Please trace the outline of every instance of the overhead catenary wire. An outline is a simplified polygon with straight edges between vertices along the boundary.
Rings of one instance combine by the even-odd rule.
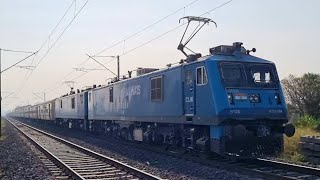
[[[41,50],[44,46],[50,39],[50,38],[53,34],[62,21],[65,17],[66,15],[69,11],[72,6],[75,2],[77,0],[74,0],[70,5],[58,22],[50,33],[48,37],[46,39],[42,44],[38,50],[38,52],[41,51]],[[28,77],[28,75],[29,71],[27,71],[23,80],[22,81],[21,85],[19,86],[19,90],[17,92],[18,95],[26,84],[31,75],[32,75],[33,71],[36,67],[36,66],[32,69],[31,70],[30,68],[31,72]],[[33,64],[34,60],[37,55],[36,53],[32,60],[30,64],[30,67]],[[64,32],[69,26],[72,23],[70,23],[64,31],[60,34],[59,38],[61,37]],[[88,2],[87,0],[83,7],[79,10],[77,14],[78,14],[87,3]],[[47,52],[46,55],[49,52],[54,45],[55,44],[55,42]],[[45,56],[40,60],[41,62],[45,57]],[[75,19],[75,15],[74,18],[73,17],[72,21]],[[58,40],[57,38],[56,42]],[[40,61],[39,63],[37,65],[39,65]]]
[[[119,56],[124,56],[152,42],[164,36],[169,33],[174,31],[174,30],[178,29],[187,23],[188,22],[185,22],[180,25],[177,26],[170,30],[165,32],[166,33],[161,34],[158,36],[146,42],[125,52],[121,55]],[[230,0],[226,2],[209,10],[204,13],[198,16],[204,16],[202,15],[210,14],[211,12],[216,10],[228,4],[234,0]],[[95,56],[115,46],[120,44],[124,41],[122,40],[112,46],[108,47],[109,48],[104,49],[104,51],[100,51],[100,52],[94,55]],[[76,80],[84,76],[90,72],[92,71],[87,71],[89,72],[84,72],[78,76],[72,79],[72,81]],[[60,87],[64,85],[62,84],[56,88],[52,89],[54,90],[58,89]],[[109,63],[115,59],[113,59],[104,64],[106,64]],[[85,62],[82,63],[82,64],[86,62],[86,61],[91,58],[87,58]],[[99,66],[95,67],[98,68],[98,67]],[[138,34],[140,33],[135,33]],[[70,72],[69,74],[71,74]]]
[[[42,44],[38,50],[38,51],[42,51],[41,50],[48,41],[49,43],[50,38],[53,34],[62,21],[64,19],[66,15],[69,11],[73,5],[74,4],[76,3],[76,0],[73,0],[73,1],[67,9],[63,15],[53,29],[49,35],[46,39]],[[29,66],[32,66],[34,61],[37,56],[37,53],[32,59],[32,60]],[[28,76],[29,71],[27,71],[24,78],[27,79],[27,74]],[[30,75],[32,72],[31,70],[31,72]],[[23,82],[25,81],[24,79]]]
[[[157,24],[158,24],[164,20],[181,11],[183,9],[185,14],[185,8],[188,7],[197,2],[201,0],[195,0],[191,2],[167,15],[151,24],[140,30],[132,34],[117,42],[111,45],[97,53],[92,56],[94,56],[98,55],[118,45],[122,43],[124,43],[124,47],[125,47],[125,42],[130,39],[136,36]],[[64,80],[77,70],[74,69],[73,70],[61,79],[62,82]],[[79,67],[85,64],[91,58],[87,57],[80,65],[76,66]],[[56,88],[50,88],[49,91],[57,89],[57,88],[63,86],[61,85],[60,85]],[[81,75],[77,77],[81,77],[83,75]],[[124,52],[124,48],[123,49],[123,54]],[[48,91],[48,90],[49,89],[45,90]],[[86,71],[85,73],[87,73]]]
[[[2,102],[4,100],[13,94],[15,93],[13,92],[8,92],[7,95],[2,98],[1,99]],[[2,93],[3,93],[3,92],[2,91]],[[2,96],[2,95],[1,94],[1,96]]]
[[[96,62],[107,70],[113,74],[117,76],[117,74],[116,74],[104,65],[98,61],[94,58],[92,57],[94,56],[91,56],[87,54],[86,53],[87,56]]]
[[[164,17],[153,23],[131,35],[106,48],[97,53],[98,54],[100,54],[120,44],[139,34],[144,31],[161,22],[171,16],[181,11],[182,10],[200,0],[195,0],[191,2],[184,6],[185,7],[180,8]]]
[[[39,52],[37,51],[38,52],[34,52],[21,60],[17,62],[3,70],[0,72],[2,73],[8,70],[18,64],[24,61],[30,57],[36,54],[37,53]]]
[[[88,68],[73,68],[74,70],[79,71],[85,72],[92,71],[98,71],[103,70],[103,71],[107,69],[105,69],[91,68],[92,69]]]
[[[213,11],[226,5],[233,1],[234,0],[230,0],[226,2],[208,11],[200,15],[201,16],[208,14],[209,14]]]
[[[19,50],[5,49],[1,48],[2,51],[12,52],[19,53],[33,53],[35,52],[25,51]]]
[[[182,23],[182,24],[177,26],[170,30],[165,32],[166,33],[161,34],[158,36],[150,40],[127,51],[121,55],[119,56],[123,56],[128,54],[148,44],[160,38],[169,33],[174,31],[174,30],[178,29],[184,25],[188,23],[186,22]],[[203,16],[203,15],[211,13],[211,12],[223,7],[224,6],[228,4],[234,0],[230,0],[218,6],[215,6],[217,7],[211,9],[200,15],[198,16]],[[77,77],[72,79],[73,80],[75,80],[89,73],[91,71],[87,72],[86,72]],[[113,61],[112,59],[111,61]]]
[[[47,38],[41,46],[38,51],[40,51],[44,46],[53,34],[62,21],[65,17],[67,13],[68,13],[72,6],[75,2],[77,0],[73,0],[73,1],[63,15],[53,29]]]
[[[63,86],[65,85],[62,83],[60,85],[51,89],[46,91],[48,95],[49,94],[52,92],[53,92]],[[91,71],[86,71],[76,77],[70,80],[73,81],[85,75],[85,74],[90,72]],[[112,61],[114,60],[112,59],[110,60],[105,63],[102,64],[105,65],[111,62]],[[100,66],[95,67],[97,68]],[[75,69],[74,71],[76,71]]]
[[[184,23],[180,25],[168,31],[167,31],[164,33],[146,42],[142,44],[127,51],[120,56],[123,56],[129,54],[129,53],[134,51],[154,41],[155,40],[156,40],[173,31],[183,26],[185,23]]]
[[[136,50],[137,49],[142,47],[163,36],[181,27],[186,24],[188,23],[185,22],[181,24],[182,25],[177,26],[174,28],[154,38],[134,48],[133,48],[130,50],[122,54],[121,56],[127,55],[127,54]],[[226,2],[212,9],[211,9],[208,11],[198,16],[204,16],[202,15],[208,14],[213,11],[222,7],[233,1],[234,0],[230,0]]]
[[[72,23],[82,10],[87,4],[88,2],[88,0],[87,0],[75,15],[69,23],[64,29],[62,32],[50,47],[46,52],[44,55],[35,66],[35,67],[31,72],[27,78],[24,83],[20,88],[17,93],[18,94],[20,93],[23,88],[26,84],[28,80],[31,76],[34,71],[44,59],[48,54],[50,51],[62,36]]]
[[[120,44],[125,42],[134,37],[150,28],[168,18],[173,15],[182,10],[185,10],[186,7],[190,6],[200,0],[194,0],[183,7],[178,9],[162,18],[153,23],[138,31],[119,41],[100,51],[93,56],[95,56],[100,54]],[[88,57],[85,62],[89,59]],[[81,66],[83,63],[80,65]]]
[[[62,36],[69,27],[73,22],[78,15],[87,4],[88,2],[88,0],[87,0],[77,13],[75,15],[66,27],[54,42],[50,47],[45,54],[35,66],[36,67],[40,64],[50,51],[57,42]]]

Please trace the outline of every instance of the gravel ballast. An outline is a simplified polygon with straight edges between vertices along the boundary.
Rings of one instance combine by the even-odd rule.
[[[100,139],[95,137],[89,136],[83,132],[71,131],[68,129],[62,129],[55,127],[49,126],[43,127],[42,125],[41,129],[45,130],[55,135],[72,142],[78,144],[87,148],[115,159],[162,178],[169,179],[226,179],[230,180],[235,179],[253,179],[252,177],[227,170],[216,168],[211,167],[201,164],[174,157],[153,152],[130,146],[123,143],[117,143],[113,140],[108,140],[109,137],[105,137],[105,140]]]
[[[48,170],[40,160],[38,156],[42,153],[38,150],[10,124],[6,121],[2,121],[2,136],[0,140],[0,179],[15,179],[19,180],[26,179],[37,179],[41,180],[50,179],[54,179]]]

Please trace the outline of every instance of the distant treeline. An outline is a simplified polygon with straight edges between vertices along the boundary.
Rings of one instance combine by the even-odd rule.
[[[320,74],[314,73],[307,73],[299,77],[292,75],[290,75],[286,78],[281,81],[282,85],[285,95],[288,107],[289,114],[295,113],[299,113],[301,116],[308,115],[312,116],[316,118],[320,118]]]

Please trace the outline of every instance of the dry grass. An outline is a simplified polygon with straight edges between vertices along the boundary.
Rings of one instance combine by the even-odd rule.
[[[310,135],[316,135],[320,136],[320,132],[318,132],[315,130],[311,128],[304,127],[300,127],[296,128],[295,136],[289,138],[285,136],[284,141],[284,151],[281,155],[281,157],[287,160],[295,162],[299,162],[304,161],[304,156],[301,154],[300,153],[299,145],[300,139],[301,136]]]

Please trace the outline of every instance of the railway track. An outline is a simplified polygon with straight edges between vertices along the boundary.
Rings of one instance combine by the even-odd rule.
[[[217,168],[222,168],[241,173],[249,174],[255,177],[265,179],[274,179],[297,180],[320,180],[320,169],[288,163],[258,158],[256,159],[230,159],[224,158],[219,156],[209,157],[198,155],[190,155],[180,154],[176,152],[169,152],[165,154],[167,154],[203,164]]]
[[[164,153],[178,158],[182,158],[191,161],[217,168],[221,168],[236,172],[252,175],[252,177],[264,179],[271,179],[300,180],[320,180],[320,168],[315,168],[293,164],[276,161],[258,158],[259,159],[250,159],[246,160],[242,159],[237,160],[235,159],[228,159],[216,156],[212,157],[203,156],[199,155],[188,155],[179,153],[174,151],[172,152],[166,152]]]
[[[113,143],[120,143],[127,146],[132,146],[138,148],[172,156],[176,158],[180,158],[214,167],[219,168],[227,169],[229,170],[252,175],[254,177],[265,179],[291,179],[320,180],[320,169],[292,164],[288,163],[263,159],[237,160],[224,159],[220,157],[212,157],[208,159],[206,157],[201,159],[201,155],[190,154],[186,154],[176,151],[172,150],[168,151],[164,151],[162,148],[149,146],[144,145],[130,142],[125,142],[117,140],[109,140]]]
[[[284,179],[293,180],[291,179],[300,180],[320,180],[320,169],[309,167],[303,166],[287,163],[276,161],[269,160],[265,159],[254,159],[250,160],[240,160],[230,161],[226,160],[226,165],[230,165],[230,169],[232,167],[236,168],[241,171],[245,171],[248,173],[252,173],[259,177],[269,179]]]
[[[160,153],[160,154],[164,154],[178,158],[186,159],[186,160],[208,165],[217,168],[222,168],[241,173],[245,173],[264,179],[277,179],[300,180],[320,180],[320,169],[288,163],[259,158],[246,160],[240,159],[241,160],[229,159],[223,158],[219,156],[209,157],[205,155],[203,156],[200,154],[185,154],[185,152],[172,150],[168,151],[158,147],[148,146],[143,144],[131,143],[133,142],[120,141],[115,139],[113,143],[120,143],[142,149]]]
[[[48,157],[49,161],[45,159],[47,167],[52,170],[57,179],[104,179],[108,180],[115,179],[150,179],[157,180],[162,178],[160,178],[135,168],[122,163],[116,160],[85,148],[60,138],[15,120],[11,119],[6,119],[25,136]]]

